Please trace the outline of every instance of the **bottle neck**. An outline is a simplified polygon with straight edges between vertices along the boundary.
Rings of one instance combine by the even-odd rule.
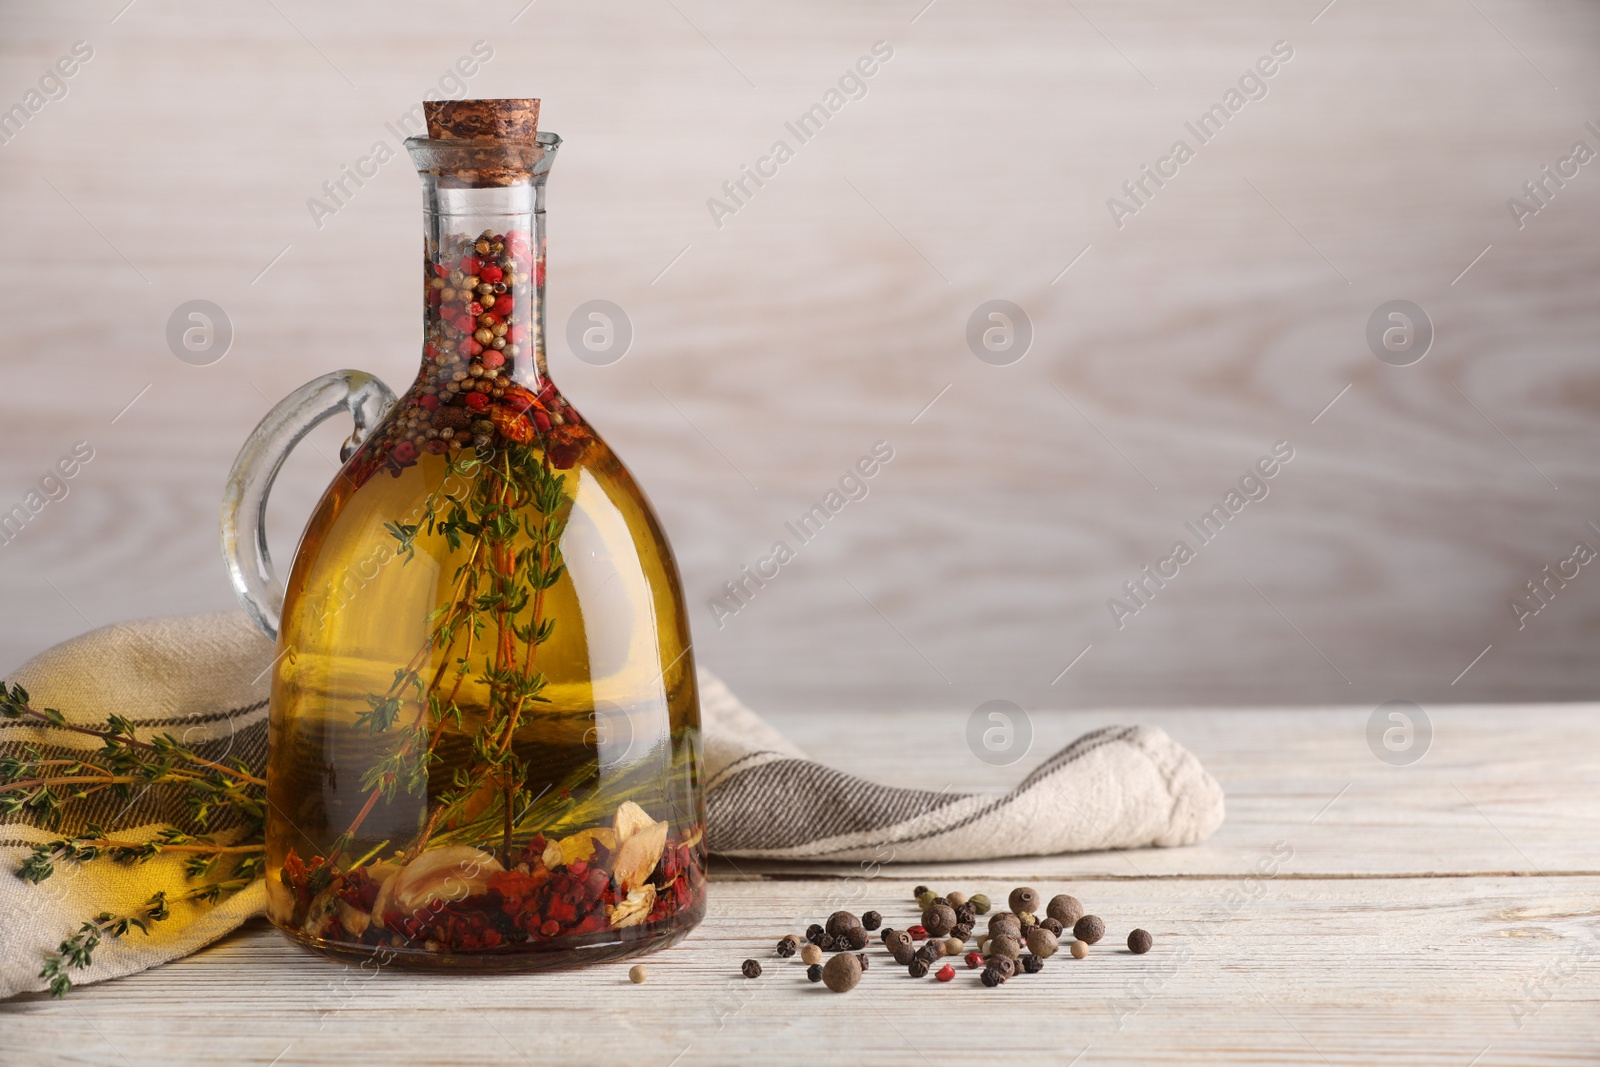
[[[423,375],[435,379],[509,381],[538,393],[548,381],[544,339],[544,175],[512,184],[487,187],[455,187],[437,175],[424,173],[425,285]]]

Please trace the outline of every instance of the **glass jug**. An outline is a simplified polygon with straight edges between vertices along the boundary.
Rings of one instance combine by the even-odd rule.
[[[420,374],[398,400],[377,378],[347,369],[310,382],[274,408],[247,441],[231,474],[223,508],[223,550],[240,602],[277,647],[272,673],[266,843],[269,917],[293,939],[333,955],[465,969],[529,969],[633,955],[678,941],[704,915],[705,869],[698,700],[686,611],[674,558],[651,507],[625,467],[548,379],[544,342],[544,184],[561,139],[536,130],[538,101],[467,101],[425,104],[429,136],[406,141],[424,184],[423,339]],[[275,580],[262,526],[267,493],[288,451],[319,422],[343,410],[355,420],[341,470],[310,517],[284,589]]]

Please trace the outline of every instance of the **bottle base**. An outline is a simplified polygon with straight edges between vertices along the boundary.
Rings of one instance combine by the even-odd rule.
[[[680,943],[703,918],[704,906],[646,927],[632,927],[614,931],[604,931],[551,943],[525,942],[468,952],[432,951],[409,944],[399,945],[352,943],[311,936],[284,925],[274,923],[286,938],[306,949],[335,960],[366,965],[375,961],[379,967],[392,965],[418,971],[474,973],[522,973],[573,968],[591,964],[613,962],[659,951]]]

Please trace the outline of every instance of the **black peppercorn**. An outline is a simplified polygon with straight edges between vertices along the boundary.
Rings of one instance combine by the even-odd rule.
[[[762,972],[761,964],[756,959],[746,959],[741,966],[741,971],[746,978],[755,978],[760,976]]]
[[[1098,916],[1086,915],[1077,920],[1074,926],[1074,934],[1076,938],[1092,945],[1098,942],[1104,935],[1105,929],[1103,921]]]
[[[820,944],[819,938],[825,933],[823,926],[814,923],[807,927],[806,936],[806,940],[814,944]]]
[[[919,885],[914,888],[912,895],[914,899],[930,891],[926,885]]]
[[[797,951],[795,944],[787,937],[778,941],[776,947],[777,955],[782,958],[792,957]]]
[[[929,962],[919,954],[911,960],[907,966],[909,975],[913,978],[922,978],[926,976],[929,970]]]
[[[1059,938],[1064,928],[1063,924],[1059,921],[1053,918],[1048,918],[1037,924],[1042,928],[1048,930]]]
[[[825,951],[831,951],[836,947],[835,938],[825,932],[819,934],[814,943],[820,948]]]
[[[857,953],[856,956],[860,964],[860,968],[864,972],[869,968],[869,958],[866,953]]]
[[[995,968],[991,967],[986,967],[981,974],[980,979],[983,985],[991,988],[996,987],[1001,984],[1004,980]]]
[[[806,974],[808,980],[814,983],[822,981],[823,969],[820,964],[814,964],[807,967]]]
[[[1153,943],[1152,935],[1144,929],[1135,929],[1129,934],[1127,942],[1129,950],[1135,954],[1143,954],[1149,951]]]
[[[1030,974],[1038,973],[1043,967],[1044,961],[1040,956],[1030,953],[1022,956],[1020,961],[1024,972]]]
[[[880,913],[874,910],[870,910],[863,913],[861,917],[861,926],[868,931],[874,931],[878,929],[883,921]]]
[[[930,963],[937,961],[943,954],[943,947],[941,942],[935,941],[928,941],[915,952],[916,957]]]
[[[861,923],[853,913],[841,910],[833,913],[829,917],[824,929],[837,940],[847,934],[850,930],[860,927]]]
[[[958,924],[975,924],[977,912],[970,903],[967,903],[954,908]]]

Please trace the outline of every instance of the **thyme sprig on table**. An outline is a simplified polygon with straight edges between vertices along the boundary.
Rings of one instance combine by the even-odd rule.
[[[47,979],[51,995],[59,999],[72,989],[71,970],[87,968],[92,962],[94,951],[106,937],[121,938],[133,927],[148,935],[149,924],[169,918],[171,904],[194,900],[215,903],[223,894],[244,888],[252,879],[242,878],[202,886],[185,892],[170,901],[165,891],[159,891],[130,912],[120,915],[104,912],[83,923],[76,933],[62,941],[56,953],[48,956],[39,977]]]
[[[25,688],[0,681],[0,717],[94,737],[102,743],[98,750],[68,757],[47,757],[39,744],[22,745],[20,754],[0,756],[0,814],[23,815],[50,829],[60,826],[76,805],[102,794],[131,803],[135,788],[162,785],[181,789],[192,824],[203,827],[217,821],[227,825],[215,834],[194,834],[169,825],[146,842],[115,839],[97,824],[85,823],[79,833],[36,845],[14,874],[35,885],[53,876],[62,862],[80,864],[105,859],[126,864],[142,863],[162,854],[182,855],[186,877],[203,881],[172,899],[161,891],[126,915],[103,913],[86,922],[46,958],[40,977],[47,979],[52,996],[62,997],[72,986],[70,971],[89,967],[95,950],[106,938],[117,938],[136,928],[148,934],[149,924],[167,918],[171,904],[187,901],[213,903],[251,883],[260,874],[264,859],[265,781],[241,761],[213,762],[165,733],[141,740],[132,721],[114,714],[98,725],[71,724],[58,709],[34,707]]]

